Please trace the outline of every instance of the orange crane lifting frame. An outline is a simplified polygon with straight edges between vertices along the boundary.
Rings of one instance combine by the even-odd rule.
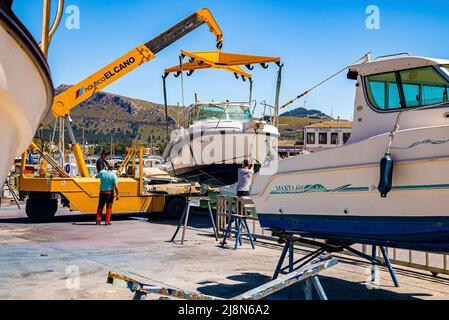
[[[164,101],[166,117],[166,131],[167,139],[169,136],[168,111],[166,80],[169,74],[174,73],[174,77],[179,77],[183,72],[187,72],[187,76],[191,76],[195,70],[214,69],[220,69],[234,73],[237,80],[240,76],[244,82],[249,78],[250,87],[249,102],[252,100],[252,92],[253,84],[252,75],[244,71],[241,66],[245,66],[250,71],[254,69],[254,64],[260,64],[264,69],[268,69],[268,63],[275,63],[278,67],[275,101],[275,121],[274,125],[278,127],[278,117],[280,90],[282,77],[282,70],[283,66],[280,57],[261,56],[235,53],[229,53],[220,51],[190,52],[182,50],[180,57],[180,64],[166,69],[163,76]],[[189,62],[183,63],[182,60],[186,57],[190,57]]]

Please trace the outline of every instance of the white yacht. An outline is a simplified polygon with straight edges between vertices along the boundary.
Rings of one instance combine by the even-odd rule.
[[[14,14],[11,9],[12,1],[0,1],[0,135],[2,140],[0,152],[0,184],[2,184],[11,168],[15,157],[27,148],[43,118],[50,108],[53,98],[53,85],[46,60],[40,48],[28,31]]]
[[[277,144],[279,133],[276,127],[262,120],[253,118],[249,103],[237,103],[229,102],[219,103],[211,102],[209,103],[196,103],[188,109],[185,126],[173,131],[171,135],[171,139],[164,152],[167,171],[172,175],[188,180],[207,184],[211,186],[220,186],[231,185],[237,181],[237,169],[241,167],[245,159],[257,166],[277,158]]]
[[[347,143],[340,147],[281,160],[262,167],[254,182],[251,195],[256,207],[261,226],[275,231],[294,233],[305,237],[428,251],[449,252],[449,103],[448,98],[449,76],[449,60],[400,55],[395,55],[355,65],[349,68],[348,78],[355,81],[356,94],[355,98],[352,134]]]

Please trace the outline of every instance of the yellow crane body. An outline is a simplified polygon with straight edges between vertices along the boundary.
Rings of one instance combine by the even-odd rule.
[[[29,192],[60,193],[69,203],[69,209],[72,211],[79,211],[87,214],[96,212],[99,198],[99,179],[79,177],[69,178],[55,177],[57,178],[42,178],[38,179],[28,178],[24,178],[20,180],[21,188]],[[139,179],[129,178],[120,178],[119,182],[120,194],[120,200],[114,202],[114,213],[134,213],[157,212],[163,212],[167,195],[148,195],[140,194],[140,186]]]
[[[223,41],[223,32],[207,7],[199,10],[146,43],[138,46],[129,52],[63,92],[55,97],[51,109],[52,113],[57,117],[61,117],[68,118],[71,110],[101,90],[137,68],[146,62],[148,62],[155,58],[156,54],[171,44],[205,23],[207,24],[210,30],[216,37],[216,45],[218,49],[221,49]],[[74,153],[81,176],[88,177],[89,175],[81,148],[72,134],[71,136]]]

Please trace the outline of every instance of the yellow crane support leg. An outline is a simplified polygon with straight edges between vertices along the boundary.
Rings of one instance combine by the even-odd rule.
[[[83,177],[88,177],[91,175],[90,174],[86,165],[85,166],[85,160],[83,152],[79,143],[75,143],[77,144],[72,145],[73,151],[77,164],[84,164],[78,167],[80,175]]]

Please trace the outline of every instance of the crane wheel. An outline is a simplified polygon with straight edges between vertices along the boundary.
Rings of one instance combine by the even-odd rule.
[[[180,219],[183,213],[186,206],[186,199],[182,197],[176,197],[169,199],[165,207],[165,215],[170,219]]]
[[[58,199],[28,199],[26,205],[26,213],[29,219],[34,222],[46,222],[51,220],[55,215],[58,208]]]

